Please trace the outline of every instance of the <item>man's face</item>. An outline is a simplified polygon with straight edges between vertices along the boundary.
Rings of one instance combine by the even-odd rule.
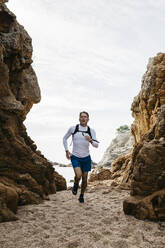
[[[84,113],[82,113],[79,118],[80,124],[80,125],[85,126],[87,126],[87,124],[89,120],[88,116]]]

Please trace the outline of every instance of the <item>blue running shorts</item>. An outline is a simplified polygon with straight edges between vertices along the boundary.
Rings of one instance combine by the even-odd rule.
[[[73,155],[71,157],[71,160],[73,168],[80,167],[82,171],[82,172],[86,172],[91,171],[91,161],[92,163],[90,155],[86,157],[80,158]]]

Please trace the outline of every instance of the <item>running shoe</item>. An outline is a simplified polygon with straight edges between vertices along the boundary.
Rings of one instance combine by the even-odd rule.
[[[77,192],[79,185],[75,183],[74,184],[72,188],[72,192],[75,196],[77,193]]]
[[[80,194],[79,198],[79,202],[82,203],[84,203],[84,199],[83,194]]]

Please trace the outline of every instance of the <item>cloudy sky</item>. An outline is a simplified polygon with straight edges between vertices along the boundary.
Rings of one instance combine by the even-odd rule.
[[[62,138],[69,127],[78,123],[78,116],[80,111],[85,110],[89,112],[90,116],[89,126],[93,127],[96,131],[100,145],[99,149],[91,148],[91,154],[94,161],[99,162],[104,152],[116,134],[116,128],[125,124],[129,125],[133,122],[130,109],[133,99],[139,92],[141,85],[141,79],[146,69],[149,57],[153,57],[159,52],[164,52],[165,40],[164,30],[165,18],[165,4],[164,0],[121,0],[37,0],[33,1],[25,0],[9,0],[8,7],[15,13],[20,24],[24,26],[33,40],[33,66],[36,72],[41,90],[42,96],[41,102],[33,107],[27,117],[25,124],[29,134],[36,143],[38,147],[47,158],[53,161],[68,163],[65,157],[64,149],[62,143]]]

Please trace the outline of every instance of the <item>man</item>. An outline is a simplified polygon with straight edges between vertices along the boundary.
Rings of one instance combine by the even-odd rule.
[[[89,144],[93,145],[92,146],[97,148],[99,143],[96,139],[96,135],[95,131],[87,126],[87,124],[89,120],[89,115],[87,112],[83,111],[84,112],[80,112],[79,119],[80,124],[70,127],[69,129],[63,138],[63,142],[66,153],[66,155],[67,159],[71,159],[72,164],[75,174],[74,185],[72,189],[72,194],[76,195],[78,190],[79,184],[80,179],[82,178],[81,191],[81,193],[79,197],[79,202],[82,203],[84,202],[84,193],[87,186],[87,182],[88,172],[91,171],[91,162],[92,164],[91,158],[89,152]],[[67,139],[72,135],[73,146],[72,153],[72,155],[70,152],[68,148]]]

